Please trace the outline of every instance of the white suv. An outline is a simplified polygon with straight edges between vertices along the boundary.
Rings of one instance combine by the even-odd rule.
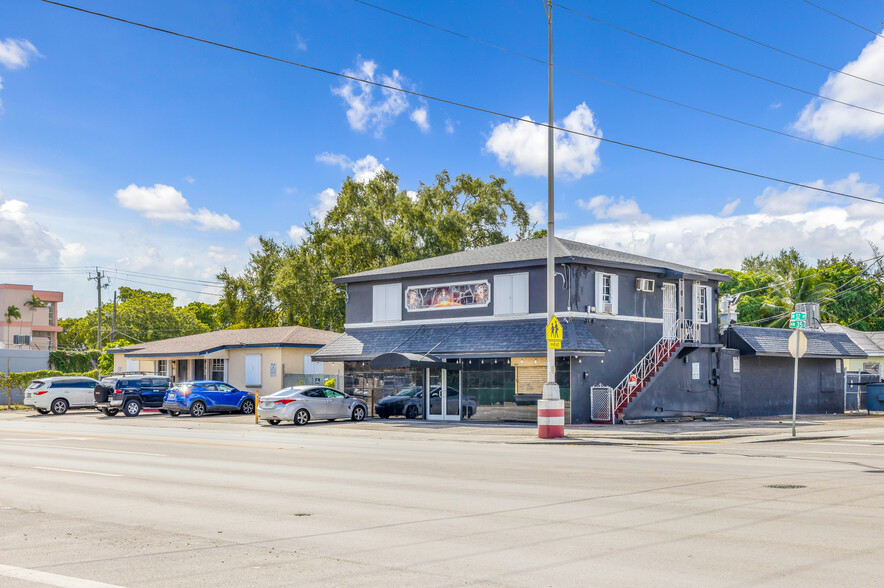
[[[76,408],[93,407],[93,391],[98,382],[94,379],[83,377],[71,377],[51,377],[32,381],[26,389],[24,395],[24,405],[33,407],[41,414],[48,414],[50,411],[55,414],[64,414],[70,408]]]

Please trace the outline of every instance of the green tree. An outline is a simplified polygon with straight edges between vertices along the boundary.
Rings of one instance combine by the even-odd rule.
[[[31,324],[33,325],[35,313],[37,308],[42,308],[46,306],[46,304],[40,297],[35,294],[32,294],[31,298],[23,304],[31,309]],[[21,328],[20,333],[21,335]],[[33,331],[32,336],[33,338]]]
[[[342,330],[344,321],[345,291],[331,281],[339,276],[528,237],[533,229],[525,206],[501,178],[491,177],[487,181],[464,174],[452,181],[447,172],[439,173],[431,185],[421,184],[415,194],[399,189],[399,177],[386,169],[366,183],[348,177],[340,191],[336,204],[323,219],[313,221],[306,226],[307,235],[301,244],[281,246],[271,239],[261,239],[261,250],[254,253],[242,276],[231,276],[226,269],[218,277],[225,285],[224,299],[234,323],[244,326],[263,326],[271,324],[295,324],[331,330]]]
[[[14,305],[10,305],[4,315],[7,325],[7,338],[9,343],[11,343],[12,339],[10,335],[11,331],[11,323],[13,319],[21,319],[21,315],[20,311],[18,307]]]

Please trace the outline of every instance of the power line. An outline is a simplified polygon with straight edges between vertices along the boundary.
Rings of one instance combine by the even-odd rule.
[[[735,67],[711,59],[662,42],[607,22],[563,5],[555,3],[556,6],[585,18],[636,37],[705,62],[754,78],[775,85],[818,98],[884,116],[884,112],[840,100],[806,90],[781,82]]]
[[[170,35],[274,61],[384,89],[467,109],[543,128],[549,128],[563,132],[666,157],[757,178],[836,195],[880,205],[884,204],[884,201],[863,197],[782,179],[775,177],[683,156],[560,127],[551,123],[542,123],[488,109],[470,105],[382,83],[328,70],[321,68],[193,36],[93,11],[51,0],[38,0],[42,2]]]
[[[834,150],[884,162],[884,157],[877,156],[848,149],[792,134],[735,118],[660,96],[607,80],[570,68],[555,64],[552,67],[560,70],[650,98],[697,112],[760,130]],[[353,0],[354,2],[433,29],[532,61],[547,67],[545,60],[498,45],[431,23],[370,3],[364,0]]]
[[[879,312],[883,309],[884,309],[884,304],[880,306],[874,311],[868,315],[846,325],[848,327],[850,327],[869,318],[873,316]]]
[[[713,23],[666,4],[658,0],[647,0],[664,8],[724,32],[758,45],[791,57],[827,70],[883,87],[884,83],[879,82],[849,73],[837,68],[831,67],[801,56],[768,44],[757,40],[724,27]]]
[[[785,285],[813,277],[819,274],[829,268],[824,268],[810,274],[796,278],[787,280],[781,282],[768,284],[764,286],[742,292],[730,293],[727,295],[734,296],[741,294],[748,294],[768,289]],[[858,264],[865,266],[884,258],[884,254],[856,262]],[[858,276],[862,276],[869,267],[863,267],[862,271],[849,281],[851,281]]]
[[[816,8],[848,23],[863,30],[871,33],[879,37],[884,38],[884,36],[873,30],[865,27],[838,14],[822,7],[814,3],[807,0],[801,0],[804,2]]]
[[[152,278],[160,278],[171,281],[178,281],[196,284],[202,284],[217,287],[223,287],[222,283],[218,281],[211,281],[192,278],[184,278],[162,274],[157,274],[128,270],[123,270],[112,268],[102,267],[107,271],[111,271],[117,273],[122,273],[147,277]]]

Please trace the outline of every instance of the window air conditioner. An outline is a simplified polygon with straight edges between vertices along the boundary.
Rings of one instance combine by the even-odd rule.
[[[654,292],[655,282],[653,279],[638,278],[636,281],[636,285],[637,291],[644,292]]]
[[[604,303],[603,308],[603,312],[607,314],[613,314],[613,304],[611,303]]]

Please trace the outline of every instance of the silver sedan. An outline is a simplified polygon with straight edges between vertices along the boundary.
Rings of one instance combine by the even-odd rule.
[[[363,421],[367,412],[367,406],[363,401],[333,389],[320,386],[298,386],[283,389],[277,392],[260,398],[260,403],[257,408],[257,417],[273,425],[278,425],[281,421],[293,422],[297,425],[305,425],[311,420],[332,420],[346,418],[356,421]]]

